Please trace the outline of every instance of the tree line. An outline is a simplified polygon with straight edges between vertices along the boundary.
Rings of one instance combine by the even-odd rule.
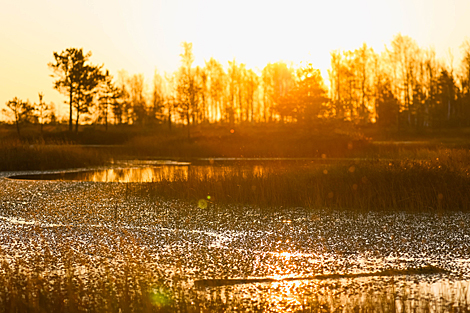
[[[468,41],[463,44],[463,57],[458,67],[454,68],[454,62],[452,54],[448,63],[438,59],[434,50],[420,48],[412,38],[398,34],[394,38],[389,47],[381,54],[376,53],[365,44],[356,50],[342,52],[336,51],[331,53],[330,86],[329,116],[360,122],[376,122],[380,125],[387,126],[406,127],[415,129],[448,127],[449,126],[470,126],[470,45]]]
[[[147,85],[143,74],[129,75],[124,71],[119,72],[115,80],[102,65],[94,65],[90,63],[91,52],[84,53],[83,49],[69,48],[59,53],[53,52],[54,61],[49,64],[54,80],[54,88],[67,97],[69,131],[78,131],[81,116],[85,116],[94,123],[103,125],[114,124],[150,125],[165,124],[171,129],[173,124],[185,124],[190,137],[190,125],[205,123],[223,123],[231,125],[243,123],[266,123],[270,122],[308,124],[321,120],[349,121],[358,124],[376,123],[385,128],[405,128],[420,129],[470,125],[470,42],[463,43],[463,58],[455,68],[453,57],[447,63],[437,58],[434,50],[421,48],[412,38],[398,34],[380,55],[365,44],[355,50],[331,52],[331,67],[329,71],[329,89],[319,71],[309,63],[296,68],[284,62],[269,63],[260,72],[247,68],[245,64],[230,61],[226,67],[212,57],[204,66],[193,66],[194,58],[191,43],[182,42],[181,65],[175,73],[162,75],[156,71],[151,86]],[[19,134],[21,122],[34,122],[43,125],[46,120],[56,119],[50,107],[43,102],[43,95],[39,93],[39,103],[31,104],[15,98],[7,102],[7,106],[13,113]]]

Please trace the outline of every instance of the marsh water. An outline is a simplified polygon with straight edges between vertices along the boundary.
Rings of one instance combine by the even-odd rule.
[[[104,182],[135,183],[142,183],[166,181],[186,180],[190,177],[209,179],[227,177],[234,174],[244,176],[248,175],[261,176],[270,173],[281,171],[287,167],[291,168],[294,167],[317,167],[328,162],[323,159],[251,159],[243,159],[243,161],[236,159],[221,159],[200,159],[192,162],[188,162],[165,160],[132,160],[120,161],[105,168],[75,171],[65,171],[59,172],[28,175],[17,175],[10,177],[16,179],[49,180]],[[347,160],[351,163],[355,160]]]
[[[40,231],[41,245],[68,246],[94,260],[115,258],[109,251],[120,251],[123,236],[139,245],[140,249],[151,256],[151,265],[164,270],[174,283],[176,277],[185,283],[188,298],[222,303],[221,310],[297,311],[312,308],[325,296],[340,307],[346,303],[361,303],[366,295],[378,296],[382,289],[401,299],[421,299],[428,304],[433,298],[445,307],[455,302],[470,303],[470,214],[462,212],[435,213],[369,212],[304,208],[279,208],[275,210],[246,206],[210,206],[202,208],[192,203],[145,199],[132,194],[126,184],[107,184],[103,182],[147,182],[162,180],[186,179],[191,175],[214,177],[240,171],[249,175],[263,175],[275,170],[282,170],[284,162],[277,160],[241,163],[236,160],[205,160],[198,164],[164,161],[137,161],[116,163],[108,168],[76,172],[16,176],[19,180],[0,180],[1,211],[0,222],[0,240],[2,249],[13,256],[27,258],[32,252],[30,236]],[[290,166],[318,166],[319,162],[310,160],[287,160]],[[430,266],[441,270],[421,273],[417,270]],[[397,275],[372,275],[393,269]],[[352,276],[355,274],[372,274],[366,277]]]

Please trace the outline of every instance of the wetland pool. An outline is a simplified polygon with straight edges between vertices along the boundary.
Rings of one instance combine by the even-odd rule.
[[[231,175],[243,175],[261,176],[271,173],[281,171],[288,167],[310,168],[320,166],[328,162],[323,159],[247,159],[240,160],[236,159],[221,159],[201,159],[194,162],[186,162],[166,160],[131,160],[119,161],[111,165],[104,168],[75,171],[66,171],[50,173],[19,175],[10,176],[14,179],[40,180],[80,181],[99,182],[142,183],[167,181],[186,180],[190,177],[195,177],[213,179],[227,177]],[[349,162],[354,162],[354,160],[345,160]]]
[[[35,260],[46,250],[60,258],[64,247],[73,251],[101,272],[100,262],[110,262],[117,267],[131,254],[137,255],[148,271],[163,272],[163,278],[172,286],[183,286],[183,291],[174,295],[194,305],[204,303],[203,311],[268,311],[277,312],[313,310],[323,304],[333,311],[373,304],[387,294],[398,309],[426,305],[435,307],[435,311],[445,311],[457,304],[470,309],[470,214],[463,212],[418,213],[396,212],[360,212],[296,207],[271,209],[237,205],[200,208],[196,204],[173,200],[152,200],[132,193],[127,184],[102,183],[103,179],[59,179],[55,181],[49,175],[35,181],[33,176],[22,175],[12,179],[0,179],[0,246],[3,259],[23,261],[22,266],[36,269]],[[120,168],[140,169],[145,172],[152,167],[152,179],[183,179],[188,175],[225,175],[235,168],[223,162],[219,164],[158,164],[136,161],[113,165]],[[260,176],[271,169],[282,170],[277,162],[267,166],[253,163],[237,165],[236,169]],[[430,266],[444,270],[419,273],[414,270]],[[394,269],[398,275],[366,275]],[[87,275],[77,261],[77,272]],[[231,284],[230,279],[239,279],[237,283]],[[125,242],[131,242],[133,247],[126,247]],[[303,160],[297,166],[306,166]]]

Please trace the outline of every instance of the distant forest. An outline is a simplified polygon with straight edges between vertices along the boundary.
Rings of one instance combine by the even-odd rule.
[[[234,60],[225,67],[213,58],[205,62],[205,67],[193,66],[192,43],[182,43],[181,67],[172,74],[161,75],[156,70],[150,87],[142,74],[129,75],[123,70],[114,79],[105,68],[90,63],[91,53],[84,54],[83,49],[69,48],[59,53],[53,52],[53,61],[49,64],[54,80],[54,87],[66,97],[69,108],[68,117],[69,131],[77,130],[81,122],[107,125],[166,125],[170,128],[175,124],[191,125],[205,123],[223,123],[231,125],[243,123],[310,123],[322,120],[348,121],[358,124],[374,123],[385,128],[397,128],[416,129],[470,126],[470,41],[462,45],[463,58],[456,63],[450,56],[450,63],[436,58],[435,50],[420,48],[412,38],[398,34],[380,55],[365,44],[354,51],[331,51],[331,67],[328,72],[329,90],[320,72],[312,63],[296,69],[284,62],[269,63],[259,73]],[[32,103],[15,98],[6,103],[10,114],[14,119],[19,134],[22,123],[36,123],[42,125],[57,122],[52,107],[44,102],[44,96],[39,93],[39,103]]]

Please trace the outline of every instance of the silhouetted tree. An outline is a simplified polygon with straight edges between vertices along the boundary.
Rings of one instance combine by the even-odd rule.
[[[128,81],[128,85],[129,99],[129,103],[132,108],[132,123],[140,125],[145,125],[148,115],[147,101],[145,95],[145,80],[143,74],[133,74]]]
[[[76,111],[75,131],[78,132],[78,128],[80,116],[81,113],[85,114],[90,112],[91,107],[93,107],[94,103],[94,98],[98,91],[98,87],[102,81],[104,76],[101,72],[101,67],[89,65],[86,65],[82,67],[80,66],[76,69],[78,78],[77,81],[76,95],[75,96],[74,107]]]
[[[188,140],[191,136],[190,131],[191,117],[193,112],[197,112],[198,104],[198,94],[200,89],[196,82],[196,71],[191,67],[194,60],[194,56],[192,52],[192,43],[182,42],[183,52],[180,56],[181,56],[182,65],[178,73],[176,91],[177,89],[177,102],[176,104],[181,117],[186,121],[188,136]]]
[[[203,68],[197,67],[197,71],[198,75],[197,78],[198,82],[197,83],[199,87],[199,93],[201,100],[201,107],[200,107],[198,120],[204,122],[206,121],[207,113],[207,103],[209,90],[208,89],[208,74],[206,68]]]
[[[110,106],[114,109],[113,112],[116,118],[116,112],[119,116],[119,112],[120,106],[118,100],[120,96],[120,90],[114,85],[113,81],[113,77],[110,75],[107,69],[102,78],[101,83],[99,86],[98,94],[99,100],[99,115],[98,119],[104,121],[106,131],[108,128],[109,112]]]
[[[163,79],[161,75],[155,70],[154,74],[153,83],[152,100],[152,104],[150,110],[150,116],[152,120],[155,120],[160,123],[165,120],[164,112],[165,108],[165,88]]]
[[[16,97],[11,100],[7,102],[6,101],[6,106],[12,111],[14,115],[14,119],[18,135],[20,135],[20,124],[30,120],[33,117],[35,109],[29,102],[30,101],[22,101]]]
[[[123,90],[118,87],[114,87],[116,88],[115,92],[112,97],[110,105],[111,105],[111,110],[113,114],[113,117],[114,125],[121,125],[123,122],[123,112],[124,102],[123,97],[124,99],[123,93],[124,95]]]
[[[416,43],[412,38],[399,34],[394,37],[391,44],[391,48],[388,52],[390,65],[393,77],[392,83],[395,90],[392,91],[401,104],[401,110],[405,115],[407,124],[412,125],[412,116],[414,113],[415,108],[413,106],[413,90],[417,80],[419,54],[421,53],[420,49]]]
[[[387,79],[382,80],[384,81],[379,81],[377,85],[377,94],[376,121],[379,126],[386,127],[390,127],[397,124],[398,120],[399,108],[398,101],[394,95],[391,90],[391,82]]]
[[[470,63],[470,41],[466,40],[462,45],[462,53],[463,57],[461,62],[460,75],[460,83],[461,89],[458,98],[460,110],[463,116],[466,121],[466,125],[470,125]]]
[[[74,99],[75,95],[78,91],[78,85],[81,76],[79,72],[84,67],[84,63],[88,60],[91,55],[90,52],[85,55],[83,53],[83,49],[69,48],[60,53],[54,52],[55,63],[48,63],[49,67],[54,71],[54,75],[57,79],[54,83],[54,88],[65,94],[68,94],[69,100],[69,131],[72,131],[73,127],[73,114],[72,114],[74,103]]]
[[[237,64],[235,60],[228,62],[229,64],[227,76],[228,80],[228,102],[226,106],[226,110],[225,114],[226,120],[228,120],[229,124],[233,126],[235,122],[235,117],[237,108],[237,104],[239,91],[238,85],[239,75],[239,70]]]
[[[275,110],[279,113],[283,111],[275,108],[282,104],[283,100],[289,95],[290,90],[294,87],[295,83],[294,71],[293,68],[289,68],[285,62],[277,62],[275,63],[270,63],[262,70],[264,101],[264,111],[263,113],[265,121],[272,121],[274,118],[274,114]],[[283,118],[281,115],[281,121]]]
[[[373,66],[375,63],[376,56],[373,50],[364,43],[362,47],[354,51],[354,58],[353,63],[354,73],[357,78],[355,86],[358,94],[357,116],[360,121],[364,123],[369,121],[369,116],[372,106],[374,91],[373,85],[374,77]]]
[[[437,93],[437,80],[440,67],[435,57],[435,50],[430,50],[425,52],[424,58],[421,62],[421,83],[419,83],[415,86],[413,98],[415,99],[415,104],[417,107],[417,124],[418,128],[428,127],[432,126],[432,119],[431,112],[435,105]]]
[[[130,104],[130,96],[128,90],[128,82],[129,78],[128,73],[124,70],[120,70],[117,75],[116,84],[120,91],[120,108],[115,108],[120,115],[119,121],[120,120],[119,124],[123,123],[128,125],[132,124],[132,108]]]
[[[308,64],[307,66],[299,69],[297,74],[299,81],[293,93],[295,97],[296,101],[297,120],[302,120],[306,122],[310,122],[315,119],[317,119],[321,111],[328,100],[327,95],[327,90],[325,86],[319,70],[313,68],[312,64]]]
[[[343,59],[343,54],[339,51],[332,51],[331,54],[331,68],[332,69],[328,70],[330,82],[330,92],[332,104],[330,110],[331,115],[336,117],[337,119],[342,120],[349,116],[349,108],[348,103],[346,99],[348,99],[347,94],[348,94],[347,89],[350,85],[348,81],[349,72],[347,68]]]
[[[254,107],[255,103],[255,93],[257,92],[259,85],[260,80],[257,74],[251,69],[250,69],[246,71],[246,77],[244,81],[244,88],[246,92],[244,93],[245,97],[245,100],[247,104],[247,111],[249,108],[249,114],[247,113],[250,119],[250,123],[254,123],[255,111]],[[257,115],[259,115],[259,111],[258,110]]]
[[[43,100],[44,94],[42,93],[38,93],[39,99],[39,103],[34,105],[38,116],[38,122],[40,123],[40,127],[41,135],[43,132],[43,126],[45,122],[46,119],[50,117],[50,106],[47,105]]]
[[[449,125],[450,120],[454,118],[455,114],[456,96],[456,91],[457,87],[455,85],[454,79],[447,70],[443,69],[441,72],[437,81],[437,89],[435,103],[432,114],[434,123],[432,123],[436,126],[441,127],[446,124]]]
[[[177,78],[177,72],[172,75],[167,73],[165,75],[166,82],[167,81],[170,86],[167,91],[167,95],[165,101],[165,108],[167,116],[167,120],[170,132],[172,130],[172,126],[173,120],[175,114],[176,106],[177,91],[175,86]]]
[[[53,76],[57,78],[54,84],[54,88],[68,95],[69,99],[69,130],[72,131],[73,126],[73,108],[76,108],[76,131],[78,131],[78,126],[80,114],[88,112],[92,102],[93,94],[100,81],[102,78],[101,67],[86,64],[91,55],[91,51],[84,55],[82,48],[69,48],[59,53],[53,52],[55,63],[49,63],[49,66],[54,72]]]
[[[212,58],[205,63],[205,71],[208,77],[208,85],[211,109],[209,111],[209,121],[214,122],[224,118],[223,113],[225,110],[223,101],[227,78],[224,70],[222,65],[218,61]]]

